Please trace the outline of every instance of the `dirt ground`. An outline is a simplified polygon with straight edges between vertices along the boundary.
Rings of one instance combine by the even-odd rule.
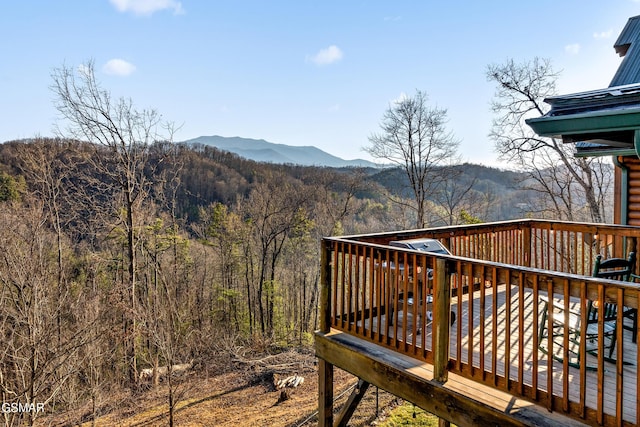
[[[179,401],[175,415],[175,425],[187,427],[204,426],[277,426],[297,427],[317,425],[318,384],[315,357],[309,354],[290,353],[252,360],[250,359],[234,363],[234,369],[213,375],[197,367],[176,380],[179,384],[176,388]],[[168,388],[165,381],[158,386],[135,394],[122,392],[118,397],[110,396],[104,398],[99,410],[102,414],[96,421],[95,426],[120,426],[127,427],[168,426]],[[399,401],[394,396],[370,386],[351,421],[349,426],[364,426],[377,425]],[[89,406],[77,410],[40,419],[37,425],[46,426],[92,426]],[[336,412],[340,409],[357,383],[357,378],[341,370],[335,370],[334,389]],[[289,398],[279,402],[282,391],[274,387],[274,380],[296,374],[303,377],[305,381],[297,387],[287,389]]]

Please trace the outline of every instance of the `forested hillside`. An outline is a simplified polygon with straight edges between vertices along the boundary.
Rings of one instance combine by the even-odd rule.
[[[404,177],[395,170],[308,167],[257,163],[207,146],[192,147],[163,143],[140,148],[134,170],[105,147],[77,141],[41,138],[0,144],[0,214],[3,231],[0,235],[0,319],[3,347],[0,359],[3,402],[45,402],[56,411],[84,407],[86,420],[98,415],[114,390],[141,386],[141,369],[189,363],[199,364],[239,346],[263,349],[310,345],[317,322],[320,238],[325,235],[390,230],[411,225],[410,215],[387,200],[390,193],[398,196]],[[516,189],[518,174],[467,164],[458,166],[455,182],[430,199],[432,225],[480,220],[498,220],[520,216],[518,209],[527,196]],[[463,197],[441,197],[460,188],[466,189]],[[158,383],[158,369],[151,382]]]

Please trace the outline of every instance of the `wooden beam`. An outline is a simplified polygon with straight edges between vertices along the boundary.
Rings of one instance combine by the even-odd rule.
[[[350,396],[344,407],[338,417],[335,423],[335,427],[346,427],[351,417],[355,411],[358,405],[362,399],[370,384],[364,380],[360,379],[356,387]]]
[[[559,425],[572,426],[584,426],[585,424],[557,413],[549,412],[543,407],[453,374],[449,373],[449,380],[444,384],[433,380],[433,370],[431,365],[417,360],[369,342],[332,329],[329,334],[316,333],[316,355],[325,363],[329,363],[418,406],[442,419],[461,427],[482,426],[555,426]],[[328,427],[326,419],[320,418],[319,426]],[[329,407],[326,402],[324,412]]]
[[[333,427],[333,380],[334,372],[333,365],[322,359],[319,359],[318,368],[318,386],[319,390],[318,401],[318,427]]]

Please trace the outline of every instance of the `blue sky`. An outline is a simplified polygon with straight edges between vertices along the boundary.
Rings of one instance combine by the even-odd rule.
[[[100,83],[115,96],[130,97],[138,108],[156,108],[165,119],[182,126],[174,139],[181,141],[203,135],[240,136],[293,145],[313,145],[342,158],[368,158],[362,150],[371,134],[378,131],[381,117],[393,100],[418,89],[428,93],[431,104],[448,110],[449,127],[461,141],[460,151],[464,160],[492,165],[498,164],[492,142],[487,139],[492,117],[489,107],[494,88],[485,78],[486,65],[513,59],[523,61],[539,57],[550,58],[555,68],[562,71],[559,83],[560,94],[607,87],[620,61],[612,46],[628,18],[640,14],[640,0],[540,0],[534,1],[416,0],[412,1],[304,0],[279,1],[249,0],[27,0],[3,2],[0,17],[0,141],[52,135],[57,118],[50,87],[52,70],[63,65],[74,66],[93,59]]]

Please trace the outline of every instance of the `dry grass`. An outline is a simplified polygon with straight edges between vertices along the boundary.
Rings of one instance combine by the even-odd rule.
[[[297,427],[317,425],[317,408],[318,394],[317,374],[314,355],[296,355],[288,353],[279,358],[259,363],[242,361],[231,371],[213,375],[204,375],[196,369],[177,379],[179,383],[177,390],[180,398],[175,415],[176,426],[186,427],[207,426],[270,426]],[[111,426],[136,427],[167,426],[169,422],[168,413],[168,388],[165,383],[155,388],[135,395],[128,392],[112,394],[102,407],[103,415],[96,420],[96,426],[103,427]],[[390,409],[396,407],[400,401],[386,392],[370,387],[351,420],[349,426],[394,425],[401,424],[382,424],[388,417]],[[46,417],[37,424],[44,426],[69,426],[74,425],[91,426],[89,407],[85,407],[80,410]],[[335,402],[337,412],[347,399],[358,379],[343,371],[336,370],[334,378],[335,395],[340,397]],[[279,403],[280,393],[273,385],[274,375],[300,374],[306,379],[302,385],[290,391],[289,399]],[[277,368],[270,370],[269,363]]]

